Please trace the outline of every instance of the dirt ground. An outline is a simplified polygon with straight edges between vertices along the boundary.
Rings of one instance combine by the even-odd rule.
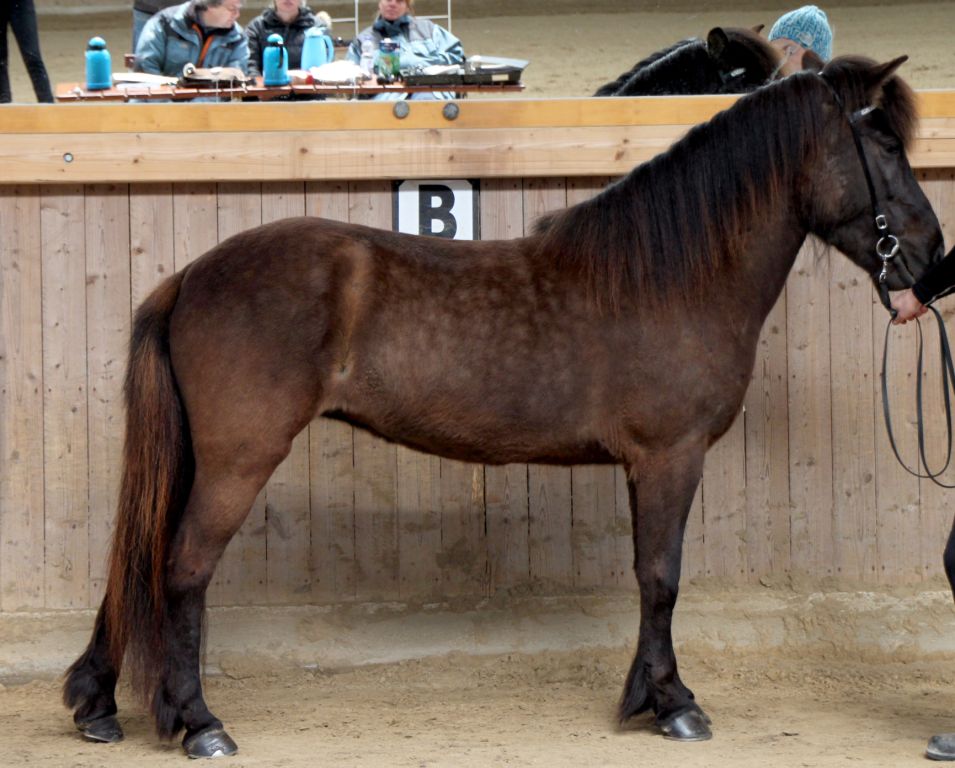
[[[713,719],[715,739],[702,745],[666,742],[644,721],[619,729],[613,711],[631,655],[627,649],[480,657],[455,656],[341,671],[278,672],[240,666],[207,681],[208,700],[241,746],[229,766],[455,766],[670,766],[721,768],[863,765],[872,768],[922,764],[925,741],[933,733],[955,729],[955,659],[829,659],[795,651],[758,654],[683,652],[681,674]],[[665,12],[657,2],[631,2],[626,13],[541,14],[455,20],[454,29],[469,52],[520,57],[532,61],[525,74],[528,96],[584,96],[653,49],[687,36],[704,34],[713,25],[769,24],[788,4],[745,5],[739,9]],[[0,688],[0,766],[152,766],[184,764],[179,746],[158,743],[141,708],[125,700],[122,713],[127,741],[111,746],[87,744],[74,733],[55,681],[39,680]],[[836,53],[865,53],[884,60],[905,52],[912,57],[901,73],[917,88],[955,88],[955,49],[949,36],[955,27],[955,2],[934,2],[878,6],[825,4],[834,27]],[[84,42],[95,33],[106,37],[115,58],[129,47],[128,15],[41,17],[41,46],[54,83],[82,79]],[[33,102],[32,89],[13,48],[13,91],[16,99]],[[538,11],[543,4],[520,0],[509,12]],[[248,1],[241,21],[248,22],[259,4]]]
[[[522,58],[531,61],[523,77],[529,97],[585,96],[651,52],[687,36],[702,36],[715,25],[748,26],[762,23],[768,26],[793,3],[782,2],[698,3],[699,10],[663,10],[671,5],[653,0],[630,0],[618,3],[627,13],[547,13],[550,3],[539,0],[515,0],[506,4],[508,16],[477,18],[470,16],[454,17],[453,32],[462,39],[468,54],[498,55]],[[885,60],[903,53],[912,57],[901,73],[917,88],[955,88],[955,49],[949,36],[955,25],[955,3],[945,0],[934,2],[861,5],[858,1],[842,4],[824,3],[834,30],[834,53],[861,53]],[[93,34],[105,37],[116,63],[130,47],[130,16],[126,13],[106,15],[40,16],[41,48],[53,83],[83,80],[85,43]],[[15,45],[11,50],[12,87],[15,100],[26,102],[36,101]],[[262,0],[246,0],[239,23],[248,23],[264,5]],[[345,23],[337,25],[335,33],[348,38],[354,31]],[[419,0],[419,6],[435,5],[438,0]],[[580,0],[576,9],[588,8],[587,0]],[[311,7],[319,9],[322,3],[312,0]]]
[[[313,672],[249,675],[244,669],[207,681],[208,700],[240,746],[239,754],[226,763],[231,766],[307,767],[320,765],[482,768],[489,766],[682,766],[686,768],[776,768],[859,765],[874,768],[924,764],[922,752],[931,733],[955,729],[954,660],[910,661],[825,659],[799,653],[682,655],[682,674],[713,719],[714,740],[686,745],[665,740],[644,720],[620,728],[615,724],[614,705],[631,656],[624,650],[589,651],[484,657],[455,656],[333,673]],[[159,743],[139,707],[121,705],[127,740],[117,745],[88,744],[79,738],[58,701],[58,683],[39,681],[0,690],[0,731],[3,735],[2,766],[164,766],[185,763],[178,744]]]

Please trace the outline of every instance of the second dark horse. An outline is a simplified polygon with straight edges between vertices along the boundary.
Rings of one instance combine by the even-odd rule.
[[[593,96],[624,96],[714,94],[744,93],[749,92],[771,81],[779,71],[782,61],[780,52],[758,34],[759,27],[754,30],[728,27],[716,27],[709,32],[706,40],[691,38],[680,41],[638,62],[629,70],[597,90]],[[822,63],[813,55],[807,68],[821,69]]]

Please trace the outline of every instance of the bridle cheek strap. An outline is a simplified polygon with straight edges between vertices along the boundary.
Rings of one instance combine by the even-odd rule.
[[[893,318],[898,314],[891,306],[887,281],[889,269],[895,267],[899,269],[910,286],[915,283],[915,279],[908,267],[901,252],[898,238],[889,231],[887,218],[881,209],[867,158],[856,123],[875,109],[873,106],[866,106],[851,114],[847,114],[841,98],[831,85],[823,78],[840,110],[846,117],[863,172],[871,204],[876,240],[875,252],[883,264],[878,280],[878,290],[880,301]]]

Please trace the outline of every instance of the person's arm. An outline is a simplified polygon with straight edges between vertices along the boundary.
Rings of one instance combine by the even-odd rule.
[[[463,47],[459,39],[443,28],[435,24],[433,27],[432,40],[434,44],[436,55],[435,60],[430,63],[438,64],[459,64],[464,62],[465,58]]]
[[[912,286],[912,290],[918,300],[924,304],[929,303],[934,298],[955,286],[955,247],[953,247],[942,260],[937,263]]]
[[[346,60],[359,65],[361,58],[361,43],[362,35],[354,38],[348,48],[346,54]]]
[[[262,75],[262,53],[260,37],[260,19],[256,18],[247,26],[245,32],[248,43],[248,47],[249,53],[247,63],[247,74],[254,77]]]
[[[162,69],[165,56],[165,41],[164,26],[161,22],[160,16],[157,14],[150,18],[146,23],[140,35],[135,52],[134,71],[155,74],[164,74]]]
[[[892,296],[891,303],[897,314],[892,323],[903,324],[909,320],[917,318],[927,312],[926,305],[936,297],[955,287],[955,247],[953,247],[944,258],[928,270],[912,287]]]
[[[230,59],[225,66],[238,68],[244,73],[248,74],[249,56],[249,46],[248,41],[244,33],[240,31],[241,39],[234,48],[231,53]]]

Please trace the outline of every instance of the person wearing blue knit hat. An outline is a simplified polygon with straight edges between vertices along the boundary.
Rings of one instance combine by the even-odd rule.
[[[808,5],[788,12],[779,18],[771,28],[768,38],[770,43],[781,51],[787,59],[781,69],[782,74],[786,75],[803,69],[803,57],[806,51],[812,51],[825,63],[832,57],[832,43],[833,35],[826,13],[815,5]]]

